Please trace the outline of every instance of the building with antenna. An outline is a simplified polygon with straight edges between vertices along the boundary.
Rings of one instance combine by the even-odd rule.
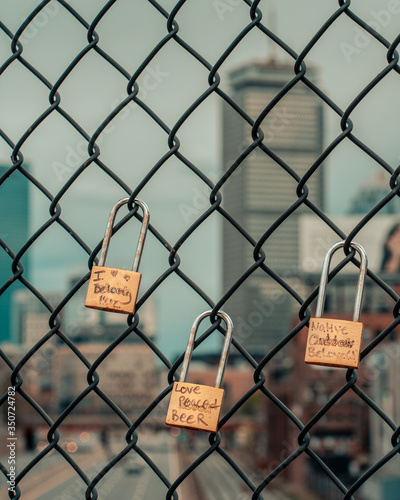
[[[262,144],[268,149],[264,151],[257,146],[238,167],[225,185],[223,193],[223,206],[257,242],[280,216],[296,202],[298,181],[304,176],[322,152],[323,146],[323,111],[321,99],[300,80],[272,109],[261,122],[259,132],[264,136]],[[228,301],[226,309],[234,321],[236,338],[252,353],[262,355],[288,331],[293,302],[289,298],[287,292],[264,272],[257,269]],[[234,70],[228,75],[233,99],[249,117],[254,122],[277,95],[295,76],[292,66],[271,58],[266,62],[249,63]],[[300,205],[271,235],[262,247],[266,255],[265,264],[290,284],[299,272],[299,215],[311,212],[305,205]],[[228,290],[254,262],[252,245],[228,222],[224,220],[223,241],[223,289]],[[224,103],[223,114],[223,158],[224,170],[228,169],[243,151],[253,142],[251,125],[229,104]],[[324,205],[323,182],[323,164],[307,179],[308,199],[322,210]],[[306,75],[311,81],[316,78],[315,69],[309,68]]]

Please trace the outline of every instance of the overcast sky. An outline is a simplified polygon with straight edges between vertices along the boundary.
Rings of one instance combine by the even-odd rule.
[[[319,86],[344,110],[371,79],[386,66],[386,50],[343,15],[322,38],[306,58],[306,63],[319,69]],[[152,61],[139,80],[139,96],[171,128],[194,100],[208,88],[208,72],[172,40]],[[115,117],[109,129],[98,138],[102,161],[133,188],[168,150],[167,135],[136,105],[132,104]],[[139,196],[150,206],[152,223],[172,245],[207,206],[209,190],[174,157],[165,164]],[[167,32],[165,18],[146,1],[118,0],[98,25],[99,45],[132,74],[155,45]],[[61,105],[90,135],[126,94],[126,79],[92,51],[78,65],[60,87]],[[87,43],[87,31],[61,6],[53,0],[22,34],[23,56],[53,84],[66,67]],[[34,174],[54,196],[87,156],[87,143],[57,112],[53,112],[23,145],[21,151]],[[249,8],[239,0],[192,0],[186,2],[176,17],[180,27],[180,36],[213,65],[241,29],[249,23]],[[62,217],[92,248],[102,239],[109,210],[125,194],[93,163],[61,200]],[[399,141],[400,100],[398,96],[399,74],[390,74],[362,103],[352,115],[354,133],[395,169],[400,160]],[[13,63],[0,77],[1,127],[15,143],[49,105],[47,88],[18,63]],[[87,256],[64,231],[53,225],[32,248],[33,282],[40,290],[67,290],[69,276],[87,273]],[[299,54],[325,20],[339,7],[335,0],[279,0],[260,3],[266,25],[274,28],[279,36]],[[221,158],[221,101],[214,94],[182,126],[178,132],[182,153],[214,181],[223,168]],[[356,191],[378,169],[373,161],[347,141],[331,155],[326,165],[326,210],[332,214],[343,215]],[[214,215],[181,248],[182,269],[216,301],[221,295],[220,258],[221,220]],[[179,350],[170,340],[172,333],[186,339],[194,318],[207,307],[193,292],[176,277],[170,277],[155,295],[162,347],[172,352]],[[400,1],[359,0],[352,2],[352,9],[390,41],[397,37],[400,24]],[[232,68],[249,61],[266,59],[273,49],[278,59],[290,61],[281,50],[275,49],[258,30],[253,30],[231,54],[220,70],[222,88],[228,91],[227,74]],[[168,267],[168,254],[153,237],[148,236],[141,267],[143,290]],[[138,227],[133,220],[125,233],[114,241],[109,255],[116,267],[131,268]],[[0,18],[13,33],[38,2],[33,0],[15,1],[0,0]],[[35,191],[32,196],[32,233],[49,217],[47,200]],[[69,1],[90,24],[105,0]],[[340,133],[340,118],[326,109],[326,145]],[[10,39],[0,32],[0,61],[5,61],[10,56]],[[0,162],[9,164],[10,148],[0,140]],[[172,1],[159,2],[169,12],[176,3]]]

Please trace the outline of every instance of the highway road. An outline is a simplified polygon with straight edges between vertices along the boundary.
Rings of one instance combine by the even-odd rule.
[[[251,500],[252,496],[252,492],[240,477],[231,467],[227,462],[216,453],[214,453],[205,460],[196,470],[197,481],[196,482],[201,490],[199,496],[201,500]],[[285,495],[276,489],[271,484],[263,494],[264,500],[291,500]],[[261,478],[259,477],[254,481],[257,485]],[[247,471],[247,475],[252,479],[252,474]]]
[[[98,500],[116,499],[121,500],[162,500],[166,498],[167,488],[149,466],[135,453],[130,452],[124,459],[110,470],[97,485]],[[210,456],[192,472],[178,489],[179,500],[251,500],[252,493],[242,480],[220,456],[215,453]],[[20,485],[22,493],[21,500],[85,500],[86,484],[60,455],[53,454],[40,462],[22,481]],[[143,436],[139,441],[145,451],[164,474],[173,482],[183,470],[201,454],[200,449],[185,442],[181,442],[167,432]],[[108,462],[105,450],[102,446],[98,445],[90,450],[70,454],[90,479],[95,478]],[[116,455],[123,446],[115,437],[110,439],[108,454],[110,458]],[[289,500],[281,492],[269,489],[263,496],[269,500]],[[0,498],[5,500],[8,496],[4,478],[0,480]],[[32,459],[33,455],[25,454],[20,460],[18,471]]]

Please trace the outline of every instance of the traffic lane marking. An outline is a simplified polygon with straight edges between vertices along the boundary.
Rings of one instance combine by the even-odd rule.
[[[21,489],[24,500],[40,500],[41,496],[47,493],[56,487],[61,485],[65,483],[75,476],[80,477],[74,469],[70,465],[69,469],[65,470],[65,469],[52,476],[47,479],[43,479],[43,482],[32,489],[29,489],[29,491],[24,492],[25,486],[23,479],[20,485]],[[89,468],[89,466],[93,466],[94,458],[96,454],[94,453],[84,459],[80,465],[80,468],[84,470]],[[83,479],[81,483],[84,483]],[[98,463],[98,460],[95,462]]]

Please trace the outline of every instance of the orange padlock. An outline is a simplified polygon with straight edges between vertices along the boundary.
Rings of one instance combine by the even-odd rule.
[[[142,208],[143,212],[142,224],[134,261],[132,271],[115,268],[105,267],[104,265],[108,250],[113,226],[116,215],[120,207],[128,203],[129,197],[119,201],[112,209],[109,217],[98,263],[98,265],[92,267],[90,279],[85,304],[86,307],[108,311],[123,313],[134,314],[139,287],[142,275],[138,271],[150,217],[147,205],[142,200],[134,200],[134,203]]]
[[[315,317],[310,319],[305,358],[306,363],[333,367],[358,368],[360,353],[363,324],[359,322],[367,267],[367,256],[363,247],[355,242],[351,242],[350,247],[355,249],[359,253],[361,260],[356,297],[352,321],[322,318],[323,309],[325,301],[329,267],[332,256],[335,251],[344,246],[345,240],[335,244],[328,250],[324,262],[321,277]]]
[[[184,358],[179,382],[174,382],[166,420],[166,424],[173,426],[196,430],[211,432],[217,432],[224,391],[221,387],[222,380],[227,361],[233,333],[233,324],[231,318],[225,313],[220,311],[216,314],[223,319],[227,326],[227,330],[219,365],[216,379],[215,386],[211,387],[193,383],[186,383],[186,378],[194,346],[195,339],[198,327],[201,321],[206,317],[211,315],[212,311],[207,311],[198,316],[193,325],[190,334]]]

